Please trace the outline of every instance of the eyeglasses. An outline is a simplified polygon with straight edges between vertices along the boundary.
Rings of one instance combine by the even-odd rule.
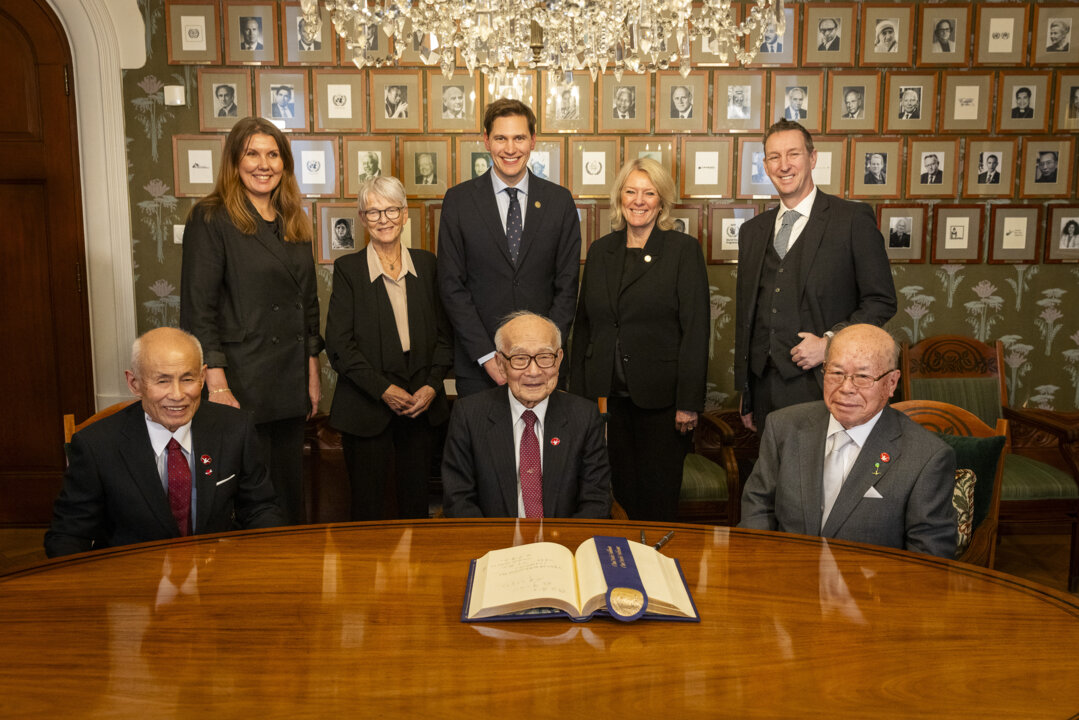
[[[371,223],[378,222],[383,215],[389,220],[396,220],[400,217],[403,208],[399,207],[389,207],[382,210],[374,209],[368,209],[362,213],[366,220]]]
[[[500,353],[509,363],[511,368],[518,370],[526,370],[534,360],[537,366],[542,369],[548,369],[554,366],[558,357],[557,353],[545,352],[534,355],[522,354],[507,355],[500,351]]]
[[[832,383],[836,385],[842,385],[849,378],[855,387],[863,389],[871,387],[877,382],[898,369],[896,368],[887,371],[877,377],[864,374],[846,374],[837,370],[822,370],[824,381]]]

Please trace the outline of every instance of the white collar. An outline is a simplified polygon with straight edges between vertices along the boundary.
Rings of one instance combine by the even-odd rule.
[[[192,447],[191,422],[186,423],[173,432],[151,419],[149,415],[144,413],[145,420],[150,440],[155,456],[160,456],[164,451],[170,440],[175,438],[189,457],[192,453]]]

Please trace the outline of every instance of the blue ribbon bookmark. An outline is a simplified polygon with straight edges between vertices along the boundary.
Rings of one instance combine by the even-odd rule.
[[[608,589],[606,595],[607,610],[614,619],[627,622],[640,618],[647,610],[648,600],[627,539],[607,536],[595,536],[594,540],[599,556]]]

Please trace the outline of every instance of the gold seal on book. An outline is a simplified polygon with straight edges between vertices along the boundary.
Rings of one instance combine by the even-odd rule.
[[[636,615],[641,612],[645,602],[645,596],[641,591],[631,588],[619,587],[610,589],[609,604],[608,610],[614,614],[625,617],[630,617]]]

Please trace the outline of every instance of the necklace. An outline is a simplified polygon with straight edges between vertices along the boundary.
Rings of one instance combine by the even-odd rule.
[[[393,260],[388,263],[388,269],[391,273],[395,271],[396,265],[401,260],[401,246],[399,245],[396,259]],[[385,268],[387,265],[387,259],[376,248],[376,253]]]

